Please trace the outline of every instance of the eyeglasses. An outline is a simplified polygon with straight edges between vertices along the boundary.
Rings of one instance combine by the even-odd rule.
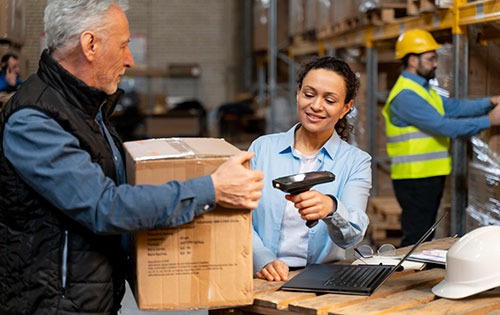
[[[361,246],[354,248],[356,258],[369,258],[373,257],[374,253],[374,251],[371,246],[367,245],[361,245]],[[395,256],[396,254],[396,249],[394,245],[390,244],[382,244],[377,251],[378,256]]]
[[[427,62],[434,63],[438,62],[438,56],[428,57],[430,58],[424,58],[420,56],[419,59],[422,60],[426,61]]]

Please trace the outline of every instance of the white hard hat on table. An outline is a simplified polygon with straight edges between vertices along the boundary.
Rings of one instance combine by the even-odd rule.
[[[437,296],[452,299],[458,299],[466,297],[500,286],[500,247],[498,244],[500,240],[500,226],[483,226],[468,233],[455,243],[447,252],[446,265],[446,275],[444,280],[432,288],[432,292]]]

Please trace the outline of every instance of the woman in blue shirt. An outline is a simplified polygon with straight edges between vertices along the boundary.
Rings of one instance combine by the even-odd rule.
[[[253,142],[249,150],[256,153],[251,162],[252,169],[260,169],[265,173],[263,194],[258,207],[253,213],[253,246],[254,272],[256,277],[273,281],[287,281],[290,268],[303,267],[312,263],[325,263],[345,258],[345,249],[353,246],[363,239],[369,221],[365,212],[371,186],[371,157],[366,153],[347,143],[350,127],[347,122],[346,115],[351,109],[359,84],[357,77],[345,62],[334,57],[317,57],[302,66],[297,79],[297,107],[299,123],[294,126],[287,132],[262,136]],[[335,181],[314,186],[310,191],[292,196],[273,188],[271,180],[284,176],[318,170],[330,171],[336,175]],[[319,220],[319,224],[309,229],[305,224],[306,220]]]

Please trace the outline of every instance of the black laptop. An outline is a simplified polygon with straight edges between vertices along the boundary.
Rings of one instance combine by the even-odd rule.
[[[402,264],[415,250],[435,229],[447,213],[444,213],[407,253],[397,265],[353,265],[331,264],[313,264],[306,267],[297,275],[282,286],[281,289],[291,291],[303,291],[323,293],[331,293],[357,295],[371,295],[393,272],[399,268]]]

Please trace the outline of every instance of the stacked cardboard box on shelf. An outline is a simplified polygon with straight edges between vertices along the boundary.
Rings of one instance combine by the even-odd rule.
[[[134,242],[135,284],[131,286],[140,310],[168,310],[213,308],[249,304],[253,302],[252,251],[252,241],[251,212],[247,210],[227,209],[217,206],[214,210],[195,218],[193,222],[175,227],[133,233]],[[211,174],[216,168],[240,150],[221,139],[199,138],[171,138],[129,142],[125,143],[128,182],[133,185],[151,184],[155,185],[174,180],[182,181],[196,177]]]
[[[290,38],[293,38],[304,33],[305,27],[304,28],[305,18],[305,12],[304,14],[305,6],[305,0],[289,0],[289,32],[288,34]]]
[[[347,28],[357,26],[362,14],[359,10],[359,6],[360,0],[345,1],[343,0],[290,0],[289,13],[289,22],[290,30],[289,34],[292,38],[304,35],[309,39],[323,38],[333,35],[333,33],[349,29]]]
[[[253,3],[253,50],[258,51],[267,50],[269,46],[269,33],[268,29],[269,23],[269,1],[263,0],[255,0]],[[276,40],[278,44],[287,43],[289,34],[289,5],[288,0],[277,0]]]

